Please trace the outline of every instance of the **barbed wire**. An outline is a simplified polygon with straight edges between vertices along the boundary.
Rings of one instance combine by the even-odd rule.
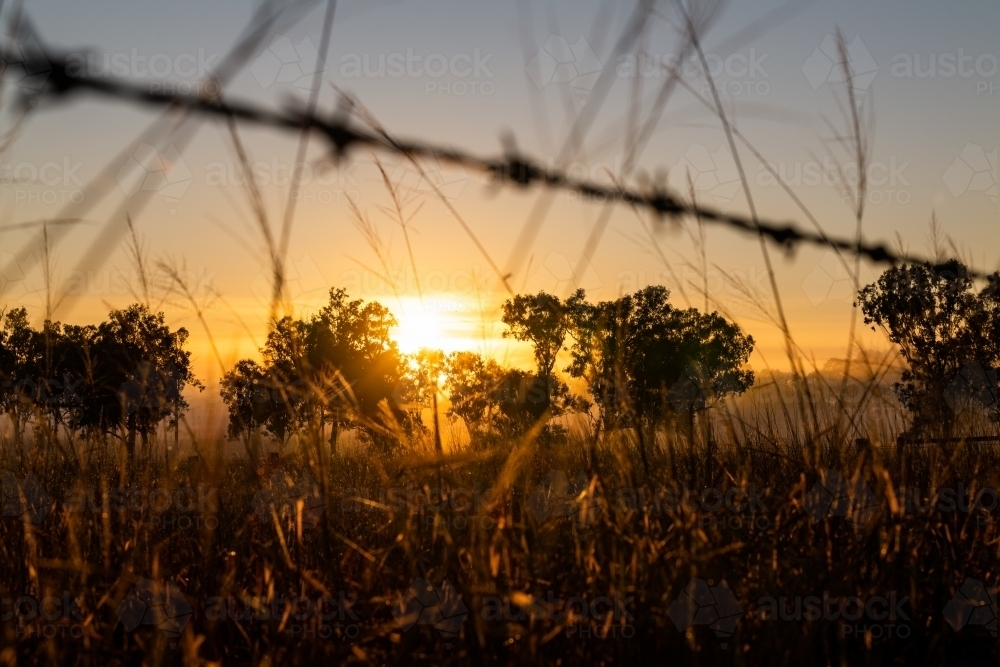
[[[829,236],[821,231],[804,230],[792,222],[761,221],[680,199],[660,185],[639,189],[603,185],[589,180],[573,178],[559,168],[548,168],[537,161],[513,152],[500,157],[480,157],[469,152],[429,143],[397,139],[380,128],[375,132],[354,126],[349,112],[350,100],[342,98],[343,105],[331,115],[307,114],[294,109],[274,110],[244,102],[234,102],[221,98],[221,87],[209,80],[197,94],[164,92],[168,86],[145,86],[75,73],[65,59],[45,54],[35,58],[26,58],[7,62],[22,65],[26,71],[50,71],[44,83],[36,90],[25,92],[24,103],[35,109],[44,102],[68,100],[75,93],[88,92],[130,102],[207,116],[213,116],[291,131],[310,130],[322,135],[329,143],[335,159],[347,159],[351,151],[364,147],[415,159],[431,159],[486,175],[495,183],[519,188],[546,187],[568,191],[598,202],[614,202],[647,210],[661,219],[689,215],[748,234],[758,234],[789,252],[803,244],[835,249],[885,264],[918,264],[940,268],[945,264],[905,253],[892,251],[883,244]],[[970,269],[968,274],[975,278],[986,278],[986,273]]]

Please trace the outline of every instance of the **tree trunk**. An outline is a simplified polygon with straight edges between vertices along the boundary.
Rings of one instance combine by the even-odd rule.
[[[650,471],[646,448],[643,424],[641,419],[636,419],[635,424],[638,441],[638,446],[641,460],[646,478],[648,480]]]
[[[126,429],[127,433],[126,438],[126,444],[129,461],[134,459],[136,440],[137,432],[136,434],[135,420],[134,416],[131,415],[126,418]]]
[[[339,422],[335,419],[331,423],[331,432],[329,440],[331,455],[336,455],[337,451],[337,442],[339,438],[340,428]]]
[[[438,408],[437,392],[436,389],[432,393],[432,399],[433,419],[435,443],[435,451],[439,454],[443,453],[443,449],[440,434]]]

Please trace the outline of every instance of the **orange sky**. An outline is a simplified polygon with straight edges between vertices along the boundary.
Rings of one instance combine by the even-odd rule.
[[[354,297],[381,300],[401,318],[398,340],[407,351],[419,345],[480,350],[517,365],[531,362],[526,350],[500,338],[499,307],[506,295],[490,262],[508,271],[515,290],[546,290],[564,296],[579,285],[594,299],[609,299],[651,284],[666,284],[678,307],[707,305],[736,320],[758,343],[752,366],[788,368],[783,337],[759,306],[776,313],[763,254],[755,237],[711,225],[705,226],[704,267],[693,221],[659,221],[617,206],[590,262],[580,262],[589,235],[605,206],[558,192],[529,250],[514,259],[515,242],[545,192],[498,187],[465,170],[425,163],[426,179],[400,158],[360,151],[334,164],[321,137],[310,140],[302,186],[288,186],[298,142],[287,133],[241,125],[239,135],[260,186],[267,222],[277,237],[290,194],[297,200],[288,253],[289,296],[298,314],[318,308],[330,286],[346,287]],[[998,235],[996,125],[1000,110],[994,21],[958,21],[934,2],[842,3],[814,7],[748,38],[741,30],[781,2],[734,2],[704,38],[728,115],[826,233],[851,238],[856,226],[850,199],[858,182],[850,153],[835,138],[848,130],[844,87],[830,61],[829,36],[840,26],[859,76],[854,87],[866,119],[868,178],[863,235],[926,254],[932,213],[962,258],[984,270],[995,269]],[[57,320],[91,322],[136,299],[138,280],[120,238],[103,264],[79,263],[105,226],[132,214],[153,266],[160,260],[180,269],[196,304],[174,295],[161,302],[170,322],[189,328],[198,374],[211,381],[221,370],[195,309],[202,311],[224,366],[253,353],[265,336],[270,288],[267,244],[253,213],[229,129],[214,121],[200,123],[193,136],[130,144],[156,116],[151,110],[87,98],[33,115],[0,161],[2,225],[54,220],[82,202],[87,212],[51,250]],[[637,92],[640,118],[648,114],[664,74],[632,66],[668,61],[678,47],[676,34],[664,20],[654,21],[638,62],[609,52],[627,17],[624,5],[594,29],[597,3],[555,3],[559,29],[539,16],[527,16],[533,35],[527,44],[513,4],[475,5],[440,1],[422,9],[408,3],[350,4],[335,25],[318,106],[325,113],[337,108],[333,84],[354,94],[392,132],[488,155],[500,154],[508,134],[521,151],[553,167],[576,115],[595,101],[591,91],[600,72],[614,72],[612,85],[582,143],[562,164],[572,175],[607,183],[623,175],[624,144]],[[161,86],[144,67],[156,56],[176,85],[190,85],[189,63],[211,67],[233,42],[249,6],[205,7],[200,20],[174,31],[178,13],[150,5],[97,15],[39,5],[33,19],[50,44],[85,54],[81,42],[133,64],[130,80]],[[688,176],[701,204],[745,215],[751,207],[721,125],[689,92],[677,89],[628,180],[634,186],[656,180],[686,195]],[[819,364],[844,355],[851,324],[852,281],[832,252],[801,247],[792,255],[772,246],[769,252],[786,317],[797,345]],[[305,97],[321,23],[312,16],[286,28],[253,57],[231,85],[232,97],[274,107]],[[36,228],[12,230],[0,228],[0,304],[27,306],[37,321],[44,317],[45,287]],[[753,204],[763,218],[811,228],[808,217],[751,151],[739,149]],[[403,200],[411,253],[375,161],[377,156]],[[904,66],[946,56],[966,64],[953,76],[943,66],[925,77]],[[351,201],[378,233],[379,252],[359,230]],[[856,323],[860,344],[885,350],[888,341]],[[399,57],[414,65],[397,78],[377,66]],[[707,94],[705,78],[689,66],[684,76],[691,86]],[[859,280],[868,283],[884,268],[863,263]],[[168,296],[159,271],[154,302]],[[96,178],[110,164],[114,178]],[[142,207],[139,190],[152,196]]]

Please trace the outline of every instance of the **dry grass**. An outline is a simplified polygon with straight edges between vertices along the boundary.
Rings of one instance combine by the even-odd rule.
[[[760,221],[745,176],[743,184],[772,288],[760,311],[782,332],[793,377],[718,409],[693,441],[674,429],[654,434],[648,475],[639,461],[635,432],[595,432],[582,422],[560,435],[540,424],[520,436],[481,436],[445,456],[434,456],[432,439],[398,442],[392,451],[352,448],[333,453],[303,433],[274,462],[225,457],[225,443],[187,432],[186,444],[198,457],[165,459],[166,434],[132,462],[115,441],[67,439],[65,434],[37,431],[24,443],[0,437],[3,515],[0,519],[0,664],[552,664],[663,663],[719,665],[997,664],[997,639],[979,618],[957,631],[945,620],[945,607],[969,578],[996,590],[998,553],[997,507],[957,509],[947,499],[999,488],[997,448],[966,443],[898,449],[892,444],[907,422],[885,393],[883,368],[876,363],[871,383],[807,381],[808,365],[785,319]],[[278,226],[253,179],[246,178],[249,217],[272,275],[271,321],[289,309],[285,263],[296,206],[290,194]],[[898,618],[767,620],[760,616],[762,598],[906,598]],[[675,611],[692,579],[730,589],[742,613],[731,634],[712,631],[710,610],[688,619]],[[872,119],[854,99],[846,56],[842,130],[829,126],[860,175],[865,173]],[[641,153],[675,87],[689,85],[671,70],[647,115],[630,106],[626,164]],[[724,3],[707,1],[681,13],[682,52],[707,66],[699,38]],[[690,91],[722,124],[731,154],[739,161],[738,142],[766,165],[765,157],[732,125],[709,75],[712,98]],[[412,619],[399,612],[419,579],[449,594],[444,606]],[[577,152],[610,83],[598,87],[559,152],[567,159]],[[518,270],[552,200],[546,193],[515,244],[510,264]],[[356,224],[387,275],[391,257],[366,212],[353,208]],[[507,288],[507,277],[436,185],[434,192]],[[409,244],[407,203],[385,177],[414,276],[419,275]],[[132,229],[130,250],[147,303],[150,298],[144,247]],[[358,102],[345,97],[355,118],[393,146],[390,136]],[[251,173],[248,155],[232,115],[226,126],[244,175]],[[173,264],[162,264],[174,292],[202,314]],[[585,246],[582,265],[598,247],[612,209],[609,203]],[[645,29],[641,2],[621,42],[624,53]],[[860,249],[866,186],[850,192]],[[746,508],[714,508],[714,500],[727,495],[760,497]],[[836,491],[839,474],[847,504],[823,503],[823,489]],[[781,183],[822,239],[826,234],[790,188]],[[706,239],[698,227],[699,273],[707,275]],[[837,254],[857,287],[858,263]],[[673,269],[650,231],[648,240],[671,273]],[[305,159],[308,135],[301,132],[297,165]],[[331,18],[326,19],[320,51],[325,53]],[[316,111],[317,76],[307,114]],[[857,352],[852,323],[847,355]],[[969,419],[966,432],[981,432],[979,421]],[[430,182],[418,160],[407,153],[415,169]]]
[[[580,424],[561,437],[536,429],[519,438],[474,438],[469,446],[440,459],[421,441],[387,454],[353,447],[332,456],[312,443],[293,441],[278,465],[222,457],[222,443],[191,441],[202,456],[165,463],[160,456],[127,463],[112,442],[62,442],[40,433],[22,448],[3,442],[5,508],[43,505],[32,499],[44,489],[46,515],[3,517],[0,580],[4,597],[70,598],[77,613],[3,622],[1,664],[524,664],[646,663],[652,656],[668,656],[677,664],[975,664],[997,655],[997,639],[975,623],[955,632],[942,611],[968,577],[996,587],[997,509],[906,508],[906,496],[917,489],[923,508],[934,489],[998,489],[996,448],[976,446],[895,448],[826,439],[816,448],[788,439],[755,408],[756,423],[717,412],[713,448],[667,432],[659,434],[649,477],[643,477],[632,432],[596,435]],[[822,596],[905,597],[905,621],[764,620],[759,617],[761,597]],[[698,622],[682,632],[668,612],[692,577],[729,585],[744,613],[728,640]],[[154,627],[152,614],[130,633],[118,610],[135,585],[151,587],[145,580],[172,586],[194,611],[177,638]],[[418,577],[438,586],[450,582],[468,613],[447,637],[422,619],[411,627],[392,613]],[[875,507],[823,514],[809,504],[809,491],[830,469],[868,484]],[[709,490],[758,492],[760,505],[716,510]],[[608,614],[606,606],[579,616],[561,612],[580,608],[580,600],[619,600],[624,613]],[[326,620],[292,607],[300,599],[335,601]],[[116,490],[130,490],[129,498],[153,499],[152,507],[122,501]],[[687,489],[695,501],[677,503],[675,490]],[[821,461],[810,465],[804,453],[819,450]],[[17,498],[10,499],[10,480],[19,479]],[[236,613],[219,614],[221,599]]]

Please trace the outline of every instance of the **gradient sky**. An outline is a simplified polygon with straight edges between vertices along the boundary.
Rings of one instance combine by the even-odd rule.
[[[963,258],[986,271],[998,267],[997,145],[1000,140],[1000,74],[997,69],[1000,3],[980,1],[952,5],[930,0],[816,2],[769,14],[784,4],[769,0],[734,0],[701,37],[733,123],[782,174],[828,234],[850,237],[856,228],[852,208],[832,176],[852,159],[834,136],[845,129],[844,95],[829,38],[840,28],[850,48],[856,91],[874,120],[868,132],[870,189],[863,225],[866,239],[900,242],[911,252],[926,254],[932,213]],[[657,65],[679,50],[673,3],[664,2],[632,61],[608,57],[635,4],[610,2],[611,13],[599,19],[602,1],[560,0],[546,3],[340,0],[319,103],[326,112],[337,107],[333,84],[355,95],[390,132],[490,155],[501,153],[506,135],[527,155],[554,165],[572,119],[593,97],[589,91],[601,70],[615,69],[614,84],[569,171],[601,180],[620,172],[637,65],[643,118],[665,74]],[[369,153],[337,166],[324,161],[325,146],[315,137],[309,146],[310,175],[301,190],[289,254],[291,296],[300,312],[317,307],[329,286],[344,286],[355,296],[383,301],[404,319],[401,344],[477,349],[523,361],[524,349],[507,350],[498,337],[497,306],[504,297],[486,259],[416,172],[393,156],[377,156],[408,198],[413,252],[424,297],[421,303],[398,224],[383,211],[390,201]],[[213,121],[202,123],[192,141],[174,155],[168,140],[155,153],[133,152],[137,160],[164,158],[175,165],[162,189],[133,218],[153,257],[182,266],[227,364],[254,351],[265,333],[269,287],[262,237],[254,222],[226,128]],[[27,0],[25,10],[45,47],[69,54],[110,78],[121,71],[144,86],[165,78],[185,91],[229,49],[254,9],[248,2],[139,2]],[[689,237],[690,222],[657,224],[619,207],[585,274],[571,275],[602,206],[559,194],[512,285],[565,293],[577,284],[601,300],[657,282],[670,286],[675,304],[705,307],[699,257]],[[0,226],[54,217],[156,117],[150,110],[83,96],[33,113],[1,160]],[[748,209],[720,123],[682,88],[670,100],[633,178],[663,178],[676,187],[691,173],[701,203],[744,214]],[[796,342],[819,363],[844,354],[851,318],[851,282],[831,253],[804,247],[789,255],[770,248],[784,307]],[[773,304],[757,239],[710,225],[706,227],[709,308],[724,310],[758,340],[753,367],[786,367],[782,339],[745,292]],[[54,316],[67,321],[92,321],[131,301],[129,257],[120,246],[102,266],[75,268],[112,213],[134,196],[134,174],[122,172],[100,204],[54,250],[55,276],[82,298],[64,301]],[[256,54],[227,89],[228,96],[277,107],[306,96],[326,4],[322,4]],[[429,172],[497,264],[508,268],[514,242],[540,192],[500,189],[475,175],[427,164]],[[255,164],[272,224],[281,219],[297,142],[290,134],[244,126],[240,135]],[[0,299],[44,315],[44,281],[40,270],[23,271],[13,257],[35,238],[31,230],[0,233]],[[749,151],[740,151],[760,217],[809,226],[803,214]],[[211,379],[219,374],[193,307],[174,296],[163,305],[172,323],[189,327],[200,374]],[[350,198],[387,240],[398,295],[378,277],[379,261],[352,221]],[[885,338],[869,333],[862,343],[885,350]],[[705,78],[690,70],[685,80],[704,91]],[[883,267],[864,265],[861,280],[871,281]]]

